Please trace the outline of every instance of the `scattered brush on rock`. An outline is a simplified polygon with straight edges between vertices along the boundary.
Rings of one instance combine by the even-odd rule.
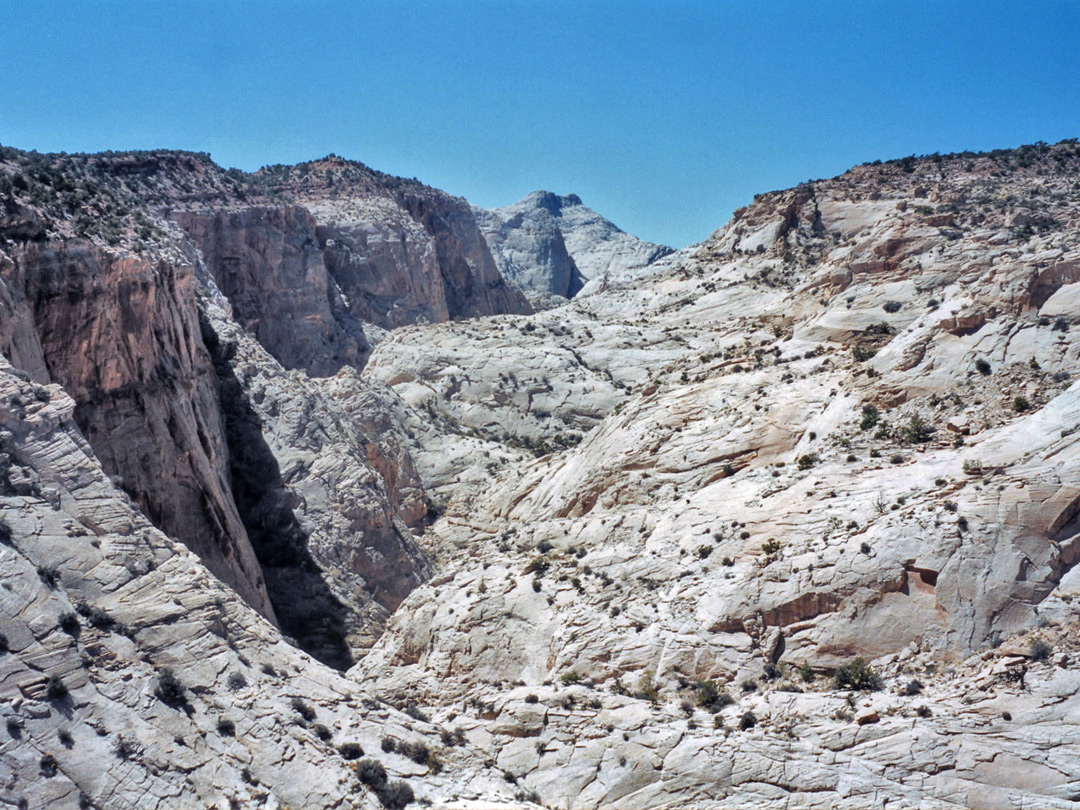
[[[216,728],[220,735],[230,737],[235,737],[236,729],[234,721],[223,718],[217,721]]]
[[[50,589],[55,589],[60,579],[60,573],[58,569],[50,566],[38,566],[36,570],[40,580]]]
[[[361,745],[355,742],[348,742],[339,746],[338,750],[341,756],[347,760],[355,760],[364,756],[365,752]]]
[[[902,690],[902,694],[906,696],[914,696],[920,694],[923,688],[923,684],[917,679],[913,679],[906,684]]]
[[[67,687],[59,676],[51,675],[46,682],[46,692],[47,698],[51,701],[57,701],[62,700],[67,697],[69,693]]]
[[[430,722],[430,717],[417,706],[415,702],[409,701],[401,710],[410,717],[415,720],[426,723]]]
[[[174,708],[183,706],[186,702],[186,689],[171,669],[164,669],[160,673],[154,695],[163,703]]]
[[[734,699],[725,691],[721,690],[716,681],[712,680],[699,681],[694,685],[697,697],[697,704],[711,713],[715,714],[725,707],[734,703]]]
[[[1029,651],[1029,657],[1034,661],[1045,661],[1049,659],[1053,651],[1052,646],[1047,642],[1043,640],[1034,640],[1030,646]]]
[[[910,419],[907,424],[900,429],[900,437],[903,442],[907,444],[915,444],[926,443],[932,438],[936,429],[918,414],[914,414]]]
[[[84,601],[79,601],[75,607],[76,612],[85,618],[91,626],[104,631],[108,631],[116,628],[116,622],[105,610],[90,605]]]
[[[882,688],[881,678],[876,674],[868,663],[861,657],[856,657],[852,662],[838,669],[835,675],[835,685],[837,689],[849,689],[863,691],[876,691]]]
[[[307,704],[304,700],[299,697],[294,697],[290,704],[294,711],[296,711],[304,721],[311,722],[316,718],[317,714],[314,708]]]
[[[78,618],[74,612],[65,612],[60,615],[58,619],[58,625],[63,632],[73,637],[78,637],[81,631],[81,627],[79,623]]]

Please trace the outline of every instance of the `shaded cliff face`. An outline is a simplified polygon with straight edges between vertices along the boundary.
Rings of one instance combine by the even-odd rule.
[[[370,350],[360,322],[349,311],[327,271],[317,238],[315,220],[305,209],[295,206],[263,206],[220,211],[176,211],[170,216],[196,244],[219,289],[227,296],[238,324],[255,335],[279,363],[288,368],[302,368],[312,375],[332,375],[344,365],[361,366]]]
[[[259,566],[229,492],[227,451],[214,371],[200,336],[191,268],[185,264],[117,254],[80,239],[23,244],[10,249],[0,277],[13,308],[4,314],[20,327],[6,336],[0,351],[31,360],[27,365],[41,380],[59,382],[76,400],[75,418],[104,466],[153,522],[200,554],[207,566],[265,615],[273,617]]]

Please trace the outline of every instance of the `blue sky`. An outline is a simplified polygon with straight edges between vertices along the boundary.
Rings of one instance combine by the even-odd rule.
[[[291,163],[335,152],[385,171],[419,179],[487,207],[508,204],[537,188],[572,193],[633,234],[678,246],[703,239],[756,193],[842,172],[855,163],[916,153],[996,148],[1080,136],[1080,2],[826,2],[695,2],[455,0],[305,2],[0,0],[0,143],[44,152],[166,147],[210,152],[220,164],[251,170],[268,163]]]

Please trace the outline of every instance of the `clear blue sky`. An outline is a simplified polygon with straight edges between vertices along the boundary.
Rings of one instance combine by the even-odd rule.
[[[840,173],[854,163],[918,153],[994,148],[1080,136],[1080,2],[1056,2],[828,2],[745,0],[728,2],[540,0],[290,2],[49,0],[0,0],[0,143],[44,152],[166,147],[210,152],[220,164],[251,170],[268,163],[292,163],[332,152],[439,187],[489,207],[507,204],[538,188],[580,195],[586,203],[638,236],[678,246],[703,239],[756,193]]]

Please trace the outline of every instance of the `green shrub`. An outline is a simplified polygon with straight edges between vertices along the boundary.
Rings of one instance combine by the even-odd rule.
[[[1018,413],[1023,413],[1030,409],[1031,405],[1030,401],[1025,396],[1016,396],[1013,402],[1013,410]]]
[[[799,457],[797,461],[797,466],[799,470],[806,470],[811,468],[819,462],[819,458],[818,453],[811,453],[805,454]]]
[[[36,569],[40,580],[50,589],[55,589],[57,584],[60,579],[60,573],[57,568],[49,566],[40,566]]]
[[[873,403],[868,403],[862,407],[862,418],[860,424],[860,430],[866,431],[877,425],[879,419],[880,413],[877,407]]]
[[[581,681],[581,675],[575,672],[571,671],[562,674],[561,679],[562,683],[566,685],[570,685],[578,683]]]
[[[906,443],[913,444],[924,443],[930,440],[935,432],[935,428],[925,420],[918,414],[914,414],[910,419],[906,425],[902,427],[900,432],[902,441]]]
[[[835,675],[835,686],[839,689],[851,689],[865,691],[875,691],[880,689],[882,685],[881,679],[862,657],[856,657],[851,663],[838,669]]]
[[[739,729],[745,731],[757,725],[757,717],[750,711],[746,711],[741,717],[739,723]]]
[[[71,612],[65,612],[60,615],[58,619],[58,625],[62,631],[73,637],[78,637],[81,631],[81,627],[75,613]]]

